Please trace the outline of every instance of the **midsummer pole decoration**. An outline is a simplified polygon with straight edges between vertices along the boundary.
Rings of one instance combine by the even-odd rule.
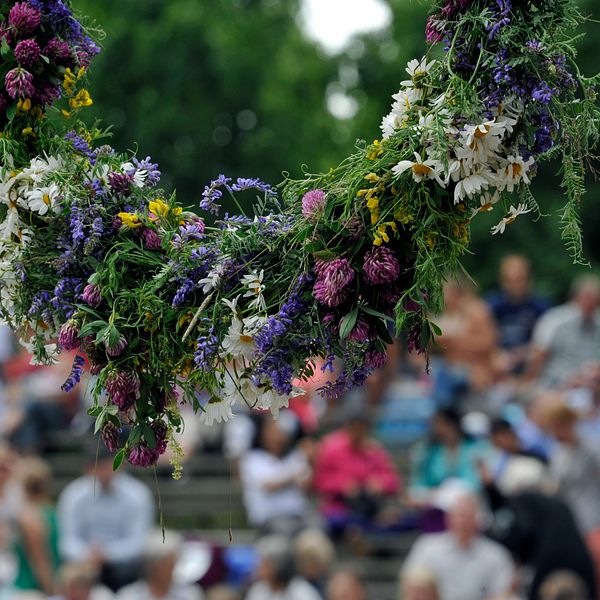
[[[598,139],[599,114],[594,89],[599,79],[581,76],[570,36],[584,20],[574,0],[437,0],[425,27],[432,55],[410,62],[389,114],[383,118],[381,139],[357,146],[356,152],[331,171],[273,187],[257,179],[219,176],[205,188],[198,208],[215,216],[212,226],[159,189],[160,172],[151,159],[122,154],[102,142],[106,132],[78,121],[78,112],[93,102],[85,87],[88,67],[100,48],[66,0],[3,1],[0,11],[0,155],[0,312],[38,363],[52,363],[60,351],[75,351],[72,373],[62,387],[67,391],[77,384],[86,365],[96,378],[96,430],[115,454],[115,468],[125,459],[137,466],[153,465],[182,426],[178,403],[190,401],[206,423],[229,419],[236,401],[277,414],[298,391],[293,382],[311,377],[315,368],[331,369],[337,357],[343,365],[322,393],[333,396],[363,382],[371,370],[384,365],[391,326],[406,335],[410,349],[424,350],[438,332],[428,317],[441,309],[443,277],[456,270],[469,242],[469,223],[480,212],[495,209],[502,215],[491,234],[499,234],[521,215],[538,209],[529,186],[543,160],[560,157],[564,193],[563,234],[575,261],[582,256],[578,209],[583,194],[586,163]],[[221,215],[219,203],[224,194],[256,196],[251,215]],[[119,448],[117,433],[124,423],[131,429],[124,447]],[[201,402],[198,390],[208,391],[208,402]]]

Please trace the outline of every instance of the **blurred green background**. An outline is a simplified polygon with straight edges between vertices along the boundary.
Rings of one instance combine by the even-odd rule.
[[[114,145],[121,149],[139,149],[140,156],[150,155],[160,163],[165,189],[177,189],[179,199],[186,205],[198,204],[204,184],[220,173],[236,176],[256,176],[273,183],[281,182],[283,173],[299,175],[304,167],[312,172],[329,169],[351,152],[356,139],[378,138],[380,118],[389,110],[390,96],[398,89],[407,60],[425,53],[423,26],[432,3],[425,0],[387,0],[392,16],[389,26],[377,32],[354,37],[340,53],[330,53],[306,36],[300,17],[301,0],[74,0],[75,9],[93,18],[106,32],[102,52],[93,66],[91,90],[95,103],[89,115],[113,126]],[[573,276],[583,268],[574,266],[560,238],[558,211],[562,202],[559,181],[554,175],[560,165],[546,165],[535,183],[535,193],[547,217],[536,221],[525,216],[501,238],[489,235],[489,227],[499,220],[498,211],[479,216],[473,228],[473,254],[465,258],[465,264],[484,290],[494,286],[499,258],[509,252],[524,252],[534,263],[538,289],[561,301]],[[596,267],[600,262],[600,188],[590,177],[588,194],[581,209],[585,240],[585,255]],[[600,24],[589,22],[586,37],[579,42],[582,71],[591,75],[598,70],[597,49],[600,39]],[[600,18],[599,0],[579,0],[583,12],[593,18]],[[354,0],[347,0],[346,10],[353,11]]]

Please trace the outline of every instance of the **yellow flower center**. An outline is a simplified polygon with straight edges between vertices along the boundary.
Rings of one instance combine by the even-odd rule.
[[[240,335],[240,341],[244,343],[252,343],[253,341],[253,337],[245,334],[241,334],[243,335]]]
[[[490,127],[486,125],[479,127],[475,130],[474,137],[479,139],[483,138],[488,135],[490,131]]]
[[[51,202],[50,197],[48,194],[44,194],[42,198],[43,202],[48,206],[50,206]]]
[[[432,168],[424,164],[418,163],[417,163],[412,166],[412,170],[415,174],[420,175],[426,175],[432,172]]]

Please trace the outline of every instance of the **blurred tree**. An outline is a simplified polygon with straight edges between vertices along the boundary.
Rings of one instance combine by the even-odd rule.
[[[355,139],[373,139],[379,135],[379,124],[404,76],[405,62],[425,52],[423,25],[431,3],[424,0],[387,0],[394,16],[391,25],[381,33],[355,38],[339,56],[328,56],[304,36],[298,25],[299,0],[217,0],[209,3],[195,0],[76,0],[75,5],[82,13],[91,15],[108,32],[104,49],[94,65],[92,88],[95,105],[90,115],[113,125],[114,143],[119,148],[130,148],[134,139],[142,150],[160,162],[166,188],[176,187],[184,203],[197,203],[204,183],[221,172],[237,176],[258,176],[276,184],[286,170],[297,176],[305,164],[310,171],[327,170],[351,152]],[[465,258],[465,265],[485,289],[493,285],[499,259],[508,252],[523,252],[533,260],[541,289],[559,298],[576,272],[560,238],[558,211],[562,202],[558,179],[553,176],[560,165],[547,165],[538,178],[535,191],[548,217],[543,219],[523,218],[500,238],[490,236],[489,227],[500,219],[500,210],[478,217],[473,226],[473,255]],[[600,210],[594,210],[600,188],[591,184],[582,211],[587,258],[600,263],[600,245],[594,240],[600,232]],[[583,72],[594,73],[600,26],[590,21],[587,36],[580,43]],[[580,0],[581,6],[592,17],[600,16],[597,0]]]

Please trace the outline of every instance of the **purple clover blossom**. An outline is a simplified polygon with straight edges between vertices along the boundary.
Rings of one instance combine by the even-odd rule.
[[[102,293],[101,288],[97,285],[93,284],[89,284],[85,286],[82,295],[82,301],[84,302],[93,308],[97,308],[102,302]]]
[[[139,443],[139,444],[130,449],[127,455],[127,459],[130,464],[134,466],[144,468],[149,467],[155,464],[157,458],[154,451],[148,447],[145,443]]]
[[[128,346],[128,342],[126,338],[121,334],[118,340],[115,345],[111,345],[107,342],[105,342],[105,350],[107,355],[112,358],[116,358],[122,354]]]
[[[211,326],[207,334],[208,335],[198,337],[196,345],[196,349],[194,355],[194,362],[199,369],[204,372],[211,372],[214,368],[214,359],[218,356],[219,344],[219,339],[216,334],[214,326]]]
[[[35,93],[35,88],[33,84],[33,75],[28,71],[20,67],[16,67],[8,72],[5,77],[5,87],[10,97],[14,99],[21,98],[31,98]]]
[[[136,372],[129,372],[122,371],[112,373],[107,379],[104,386],[111,400],[120,410],[125,411],[132,407],[139,396],[140,386],[140,379]]]
[[[145,187],[155,187],[160,182],[161,174],[160,170],[158,168],[158,163],[153,163],[150,156],[148,156],[141,161],[135,157],[132,159],[136,169],[146,171],[146,177],[144,183]]]
[[[348,296],[348,287],[354,279],[356,274],[347,258],[339,258],[322,264],[314,265],[318,275],[313,289],[313,293],[316,299],[323,304],[330,307],[334,307],[344,302]]]
[[[349,340],[359,342],[366,342],[370,339],[371,335],[371,329],[368,322],[361,317],[360,316],[357,320],[355,325],[348,337]]]
[[[381,284],[390,284],[395,282],[400,275],[401,268],[398,259],[393,251],[383,246],[378,246],[368,251],[365,255],[363,262],[363,272],[367,282],[374,285]]]
[[[118,450],[119,446],[119,437],[121,430],[111,421],[107,421],[104,425],[102,429],[101,436],[104,443],[109,452],[114,453]]]
[[[31,6],[26,2],[17,2],[11,9],[8,16],[8,22],[9,26],[17,31],[21,35],[28,35],[32,33],[40,26],[41,20],[41,12],[33,6]]]
[[[109,183],[114,192],[127,197],[131,194],[131,188],[133,181],[133,175],[125,173],[111,172],[108,176]]]
[[[85,360],[81,355],[76,355],[73,362],[70,374],[64,383],[62,384],[61,389],[64,392],[68,392],[72,391],[75,386],[80,382],[83,372],[83,368],[85,364]]]
[[[32,39],[27,39],[19,42],[15,48],[14,51],[15,58],[20,65],[27,68],[31,67],[40,59],[41,53],[40,47],[36,41]]]
[[[70,62],[71,57],[71,51],[68,43],[57,38],[52,38],[46,45],[43,54],[52,61],[60,65]]]
[[[301,203],[302,205],[302,214],[305,219],[312,223],[316,223],[326,207],[326,201],[325,192],[319,189],[315,189],[307,192],[303,195]]]
[[[148,250],[155,251],[159,251],[162,247],[162,239],[158,233],[154,230],[150,228],[146,227],[141,231],[141,237],[145,246]]]
[[[80,344],[79,335],[79,328],[77,323],[74,320],[70,319],[62,325],[59,332],[58,341],[58,345],[62,350],[68,351],[78,349]]]
[[[366,352],[365,359],[365,364],[369,369],[374,370],[382,368],[385,364],[387,360],[387,353],[383,352],[373,349]]]

